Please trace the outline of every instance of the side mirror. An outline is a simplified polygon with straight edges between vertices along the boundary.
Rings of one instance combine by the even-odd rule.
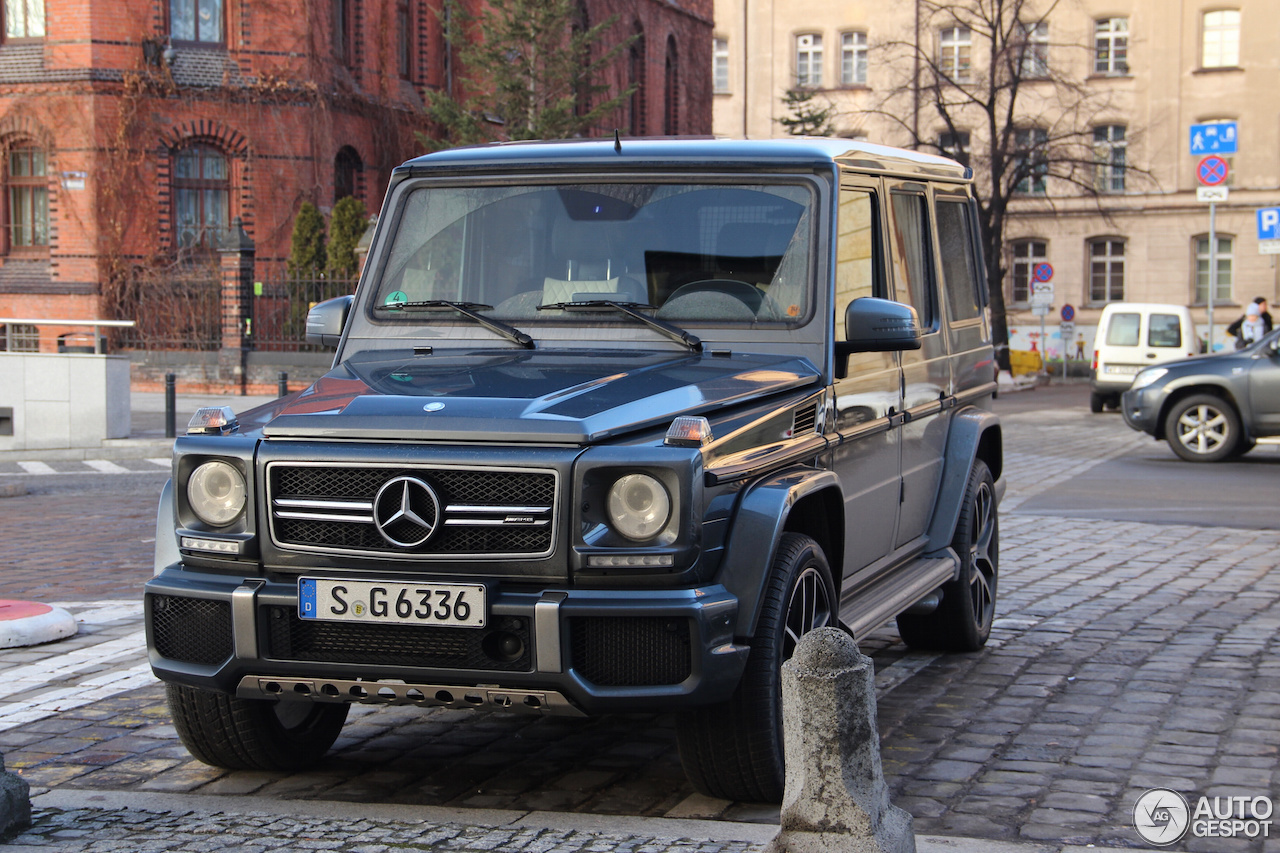
[[[308,311],[306,323],[306,342],[332,347],[338,346],[354,296],[345,295],[320,302]]]
[[[913,307],[889,300],[871,297],[860,297],[852,301],[846,309],[845,320],[845,342],[837,344],[837,352],[844,354],[863,352],[882,352],[920,349],[922,345],[922,336],[917,313]]]

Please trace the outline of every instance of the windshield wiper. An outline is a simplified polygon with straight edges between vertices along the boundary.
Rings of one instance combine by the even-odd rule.
[[[481,325],[524,348],[535,349],[534,339],[527,334],[507,324],[484,316],[478,312],[482,310],[492,310],[493,306],[476,302],[441,300],[425,300],[410,302],[398,302],[375,306],[375,310],[398,311],[418,309],[427,310],[453,310],[475,321]]]
[[[565,310],[588,309],[607,307],[631,317],[658,331],[676,341],[685,345],[693,352],[702,352],[702,343],[699,338],[674,325],[642,313],[638,309],[654,309],[652,305],[630,301],[594,300],[569,301],[540,305],[537,310],[549,310],[556,309]]]

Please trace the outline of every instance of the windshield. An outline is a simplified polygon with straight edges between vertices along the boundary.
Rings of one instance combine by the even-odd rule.
[[[797,184],[742,185],[667,183],[616,183],[612,184],[422,187],[409,192],[372,307],[378,322],[424,324],[466,322],[454,312],[386,309],[390,305],[440,301],[464,303],[485,317],[521,328],[557,323],[637,327],[625,311],[575,311],[572,303],[608,301],[631,304],[659,319],[678,325],[797,325],[807,317],[810,306],[811,189]]]

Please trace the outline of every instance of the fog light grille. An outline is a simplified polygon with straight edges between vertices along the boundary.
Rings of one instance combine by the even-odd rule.
[[[215,666],[231,657],[233,648],[230,604],[224,601],[173,596],[151,595],[149,608],[153,642],[157,652],[165,658],[181,662]]]
[[[691,640],[689,620],[670,617],[575,617],[570,619],[573,667],[582,677],[599,686],[635,686],[679,684],[691,675]]]

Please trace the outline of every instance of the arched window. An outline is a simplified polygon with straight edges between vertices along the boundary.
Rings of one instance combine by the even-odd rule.
[[[679,70],[677,49],[674,37],[669,37],[667,43],[665,67],[665,92],[664,135],[673,136],[679,134]]]
[[[25,253],[42,254],[48,252],[49,236],[48,180],[47,158],[45,151],[26,142],[18,142],[9,148],[5,161],[4,181],[5,185],[4,197],[6,220],[6,249],[12,254]]]
[[[635,38],[630,47],[629,54],[628,83],[632,91],[629,107],[629,132],[633,135],[643,135],[648,130],[645,123],[646,97],[646,72],[647,60],[645,34],[642,26],[637,21],[633,29]]]
[[[229,226],[230,174],[228,160],[222,152],[205,145],[194,145],[173,152],[173,166],[172,189],[176,246],[181,250],[213,248],[218,232]]]
[[[334,164],[334,203],[342,198],[355,195],[357,190],[357,174],[363,170],[362,161],[356,150],[349,146],[345,146],[336,153]]]

